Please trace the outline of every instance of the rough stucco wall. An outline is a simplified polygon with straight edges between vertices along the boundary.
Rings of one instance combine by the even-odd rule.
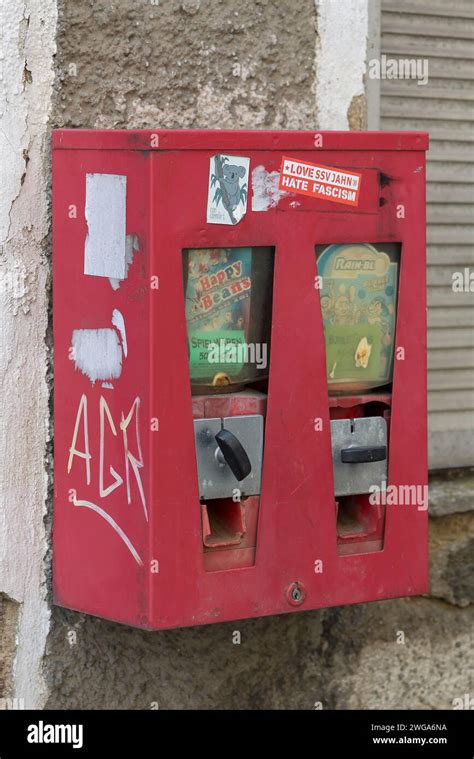
[[[65,610],[55,609],[46,662],[50,692],[47,708],[177,709],[449,709],[472,690],[472,667],[474,606],[463,598],[455,598],[455,589],[460,587],[456,570],[443,575],[445,584],[435,594],[449,602],[427,598],[409,598],[202,627],[153,633],[137,630]],[[442,520],[432,520],[432,583],[444,561],[438,557]],[[447,536],[450,540],[451,560],[463,567],[463,556],[456,553],[455,531],[460,541],[464,525],[456,520],[467,515],[454,515]],[[235,630],[241,633],[241,644],[233,644]]]
[[[314,62],[316,14],[313,0],[271,2],[267,0],[241,0],[237,3],[217,0],[168,0],[155,3],[145,0],[94,1],[66,2],[59,2],[58,88],[55,117],[56,125],[69,127],[146,128],[210,127],[219,128],[313,128],[316,121],[314,89]]]
[[[53,58],[55,47],[56,5],[54,0],[5,0],[2,4],[2,70],[0,103],[1,115],[0,141],[2,160],[2,194],[0,204],[0,398],[0,463],[0,591],[19,604],[15,619],[17,642],[13,666],[15,684],[14,695],[28,708],[42,705],[45,695],[41,667],[49,620],[43,564],[47,543],[44,521],[47,484],[45,465],[48,438],[49,392],[46,381],[48,362],[46,339],[48,324],[48,267],[47,254],[49,180],[47,170],[49,147],[47,139],[48,121],[54,75]],[[2,629],[2,645],[9,645],[9,632]]]
[[[466,612],[448,604],[422,598],[410,598],[349,607],[328,611],[326,625],[328,645],[331,651],[330,666],[326,669],[328,701],[339,709],[452,709],[457,700],[472,691],[472,674],[470,663],[472,657],[474,610],[472,606]]]
[[[51,653],[48,664],[51,692],[48,708],[145,709],[346,709],[451,709],[454,701],[472,691],[472,677],[468,663],[472,652],[473,607],[466,613],[450,605],[425,599],[404,599],[392,601],[224,624],[211,627],[147,633],[64,611],[56,612],[54,630],[49,642]],[[241,645],[234,645],[232,635],[238,629],[241,634]],[[74,631],[76,642],[70,645],[67,635]]]
[[[215,709],[312,708],[323,692],[323,671],[320,665],[322,620],[321,614],[313,612],[296,617],[291,615],[153,633],[140,631],[84,616],[76,629],[76,644],[70,645],[67,632],[79,617],[64,610],[55,614],[56,620],[50,646],[54,654],[48,663],[51,685],[50,708]],[[241,645],[233,643],[233,631],[241,632]]]

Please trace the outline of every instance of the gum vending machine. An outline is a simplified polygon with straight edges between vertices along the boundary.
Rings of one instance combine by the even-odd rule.
[[[57,130],[53,136],[53,246],[55,373],[54,598],[59,605],[148,629],[170,628],[417,594],[427,591],[425,203],[425,133],[406,133]]]

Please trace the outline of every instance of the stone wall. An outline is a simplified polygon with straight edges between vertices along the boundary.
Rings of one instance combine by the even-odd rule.
[[[58,73],[54,125],[67,127],[126,128],[182,128],[203,127],[226,128],[301,128],[316,122],[315,77],[316,12],[313,0],[270,2],[266,0],[241,0],[237,3],[217,0],[162,0],[158,3],[142,0],[95,1],[90,3],[60,1],[57,65]]]
[[[16,642],[16,635],[18,627],[18,605],[4,594],[0,594],[0,639],[1,643],[0,650],[0,699],[12,699],[14,691],[13,670]]]

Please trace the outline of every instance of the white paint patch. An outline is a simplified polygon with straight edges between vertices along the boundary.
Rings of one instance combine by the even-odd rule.
[[[280,190],[278,186],[280,174],[278,171],[267,172],[263,165],[259,165],[252,171],[252,211],[266,211],[277,206],[280,200],[290,193]]]
[[[125,278],[127,273],[126,258],[126,189],[127,179],[125,175],[103,174],[86,174],[86,197],[85,214],[88,227],[88,232],[85,243],[85,250],[84,273],[88,275],[106,277],[120,280]]]
[[[107,382],[103,382],[101,386],[102,388],[107,389],[114,389],[114,387],[112,383]]]
[[[93,384],[98,380],[108,380],[120,377],[122,366],[122,351],[117,332],[109,327],[99,329],[86,329],[74,330],[72,334],[72,344],[75,367],[88,377]]]
[[[134,235],[126,235],[126,243],[125,266],[126,270],[124,279],[127,279],[128,273],[129,268],[133,261],[134,252],[138,251],[140,246],[138,236]],[[112,289],[115,290],[119,289],[120,285],[123,280],[114,278],[109,278]]]
[[[112,323],[117,329],[120,332],[122,341],[122,347],[124,356],[127,357],[128,353],[128,349],[127,342],[125,325],[124,318],[122,314],[118,309],[114,309],[112,316]]]
[[[141,558],[128,537],[122,529],[108,513],[94,503],[84,500],[73,500],[74,506],[83,507],[90,509],[99,515],[112,527],[122,540],[132,554],[136,562],[141,566],[143,566],[143,562]]]
[[[318,130],[349,130],[348,112],[354,97],[365,93],[364,76],[366,69],[369,24],[368,3],[364,0],[346,0],[342,3],[335,0],[315,0],[318,30],[316,49],[316,97],[318,112]]]

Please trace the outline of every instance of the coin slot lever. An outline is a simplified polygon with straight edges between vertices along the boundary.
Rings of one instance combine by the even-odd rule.
[[[385,461],[387,457],[387,450],[386,446],[375,446],[369,447],[362,446],[358,447],[350,447],[341,450],[341,462],[354,464],[359,463],[367,463],[379,461]]]
[[[215,435],[215,439],[226,463],[230,468],[236,479],[240,482],[250,474],[252,469],[250,460],[243,446],[235,435],[226,429],[223,429]]]

